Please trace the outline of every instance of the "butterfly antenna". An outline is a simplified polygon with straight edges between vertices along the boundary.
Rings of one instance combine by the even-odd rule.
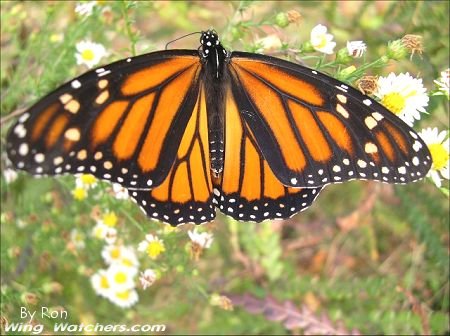
[[[196,34],[200,34],[203,32],[194,32],[187,34],[170,41],[166,44],[165,49],[166,51],[168,48],[168,47],[170,44],[175,42],[186,37]]]

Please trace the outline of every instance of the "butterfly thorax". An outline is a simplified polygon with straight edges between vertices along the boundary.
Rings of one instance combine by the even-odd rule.
[[[200,41],[201,45],[201,58],[204,63],[204,79],[207,105],[209,146],[211,169],[214,175],[217,176],[222,172],[224,163],[224,122],[225,104],[224,87],[228,85],[228,78],[225,66],[228,61],[228,53],[220,43],[217,33],[211,30],[202,33]]]

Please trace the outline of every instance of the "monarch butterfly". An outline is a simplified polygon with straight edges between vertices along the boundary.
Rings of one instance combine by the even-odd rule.
[[[237,220],[258,221],[288,217],[308,207],[325,185],[355,179],[377,180],[389,183],[407,183],[424,177],[431,166],[430,154],[425,144],[413,130],[382,105],[343,83],[315,70],[273,57],[245,52],[228,52],[221,44],[215,30],[202,31],[199,50],[165,50],[125,59],[91,71],[66,83],[39,101],[20,117],[7,136],[7,153],[14,166],[35,175],[56,175],[64,173],[91,173],[99,178],[119,183],[130,191],[131,195],[149,217],[175,225],[188,222],[201,223],[214,220],[216,208]]]

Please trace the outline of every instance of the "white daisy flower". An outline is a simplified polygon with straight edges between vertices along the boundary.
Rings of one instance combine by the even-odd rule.
[[[119,265],[130,268],[129,271],[133,275],[137,273],[137,268],[139,264],[137,257],[132,247],[129,247],[121,245],[106,245],[102,250],[101,254],[106,264],[113,265]]]
[[[366,44],[362,41],[347,41],[347,46],[348,54],[356,58],[362,57],[363,53],[364,54],[367,49],[367,48]]]
[[[98,272],[91,276],[91,284],[96,293],[101,296],[105,297],[109,297],[111,288],[111,285],[108,279],[107,272],[107,271],[102,269],[98,271]]]
[[[159,255],[165,251],[165,247],[163,241],[159,238],[158,237],[151,234],[147,234],[144,241],[140,242],[138,246],[138,250],[142,252],[146,252],[148,256],[152,259],[156,259]]]
[[[76,55],[77,64],[85,64],[89,68],[91,68],[98,64],[102,58],[108,55],[103,45],[99,44],[87,40],[83,40],[76,44],[77,51]]]
[[[112,190],[115,198],[120,200],[124,200],[129,199],[129,194],[127,189],[123,187],[118,183],[113,183],[112,186]]]
[[[126,247],[122,252],[122,254],[119,260],[118,259],[118,263],[126,267],[132,268],[131,273],[136,274],[139,266],[139,262],[134,249],[131,247]]]
[[[135,288],[135,283],[133,279],[137,272],[130,272],[130,268],[123,265],[117,264],[111,264],[109,268],[107,269],[106,274],[108,282],[110,285],[111,291],[116,292],[120,292],[126,290]]]
[[[201,248],[205,249],[210,248],[211,245],[213,241],[213,234],[205,232],[199,233],[195,227],[193,231],[188,231],[188,234],[192,242],[199,245]]]
[[[104,238],[105,242],[110,245],[115,243],[117,239],[117,230],[114,228],[108,227],[108,229],[106,229],[106,232]]]
[[[381,102],[385,107],[398,116],[410,126],[412,126],[414,121],[420,119],[420,113],[427,113],[425,108],[428,104],[429,98],[426,92],[426,88],[423,86],[422,79],[418,78],[414,78],[408,74],[410,73],[395,75],[394,73],[390,73],[387,77],[378,77],[377,90],[373,93]]]
[[[438,94],[443,94],[447,96],[447,98],[450,98],[450,68],[446,70],[441,72],[441,76],[438,80],[434,80],[434,83],[437,85],[439,92]]]
[[[333,50],[336,45],[336,43],[332,41],[334,37],[330,34],[327,34],[327,27],[323,25],[319,24],[312,29],[310,36],[310,41],[312,45],[315,50],[327,54],[333,54]]]
[[[101,240],[105,240],[108,244],[112,244],[116,241],[117,235],[117,231],[115,228],[108,226],[101,221],[98,221],[96,225],[94,227],[92,231],[92,235],[96,238]]]
[[[75,248],[79,249],[83,249],[85,246],[85,238],[84,234],[76,229],[72,229],[70,233],[70,240]]]
[[[256,51],[257,53],[261,53],[267,51],[273,50],[277,50],[281,49],[282,45],[280,38],[276,35],[274,33],[263,38],[258,39],[255,43],[258,47]]]
[[[17,179],[18,175],[17,171],[14,170],[10,168],[8,168],[3,171],[3,175],[6,183],[9,184],[13,182]]]
[[[424,141],[427,145],[431,154],[432,160],[432,166],[427,176],[431,177],[431,178],[437,187],[442,187],[442,178],[449,180],[450,178],[450,142],[449,135],[448,131],[443,131],[439,132],[437,128],[427,128],[422,130],[419,134]]]
[[[145,290],[152,285],[155,281],[157,277],[157,275],[155,271],[151,269],[146,269],[146,270],[140,273],[139,280],[143,290]]]
[[[83,2],[79,2],[76,4],[75,11],[78,15],[83,16],[88,16],[92,15],[94,7],[96,6],[96,1],[85,1]]]
[[[115,291],[111,292],[108,298],[109,298],[111,302],[122,308],[128,308],[132,306],[138,302],[138,295],[135,289],[129,289],[127,290],[119,291]]]

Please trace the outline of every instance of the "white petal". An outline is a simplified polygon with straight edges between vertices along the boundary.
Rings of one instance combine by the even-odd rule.
[[[429,172],[430,176],[437,187],[440,188],[441,186],[441,179],[438,173],[434,170],[433,170]]]
[[[441,169],[440,172],[441,176],[448,180],[450,179],[450,170],[448,164],[447,166]]]

